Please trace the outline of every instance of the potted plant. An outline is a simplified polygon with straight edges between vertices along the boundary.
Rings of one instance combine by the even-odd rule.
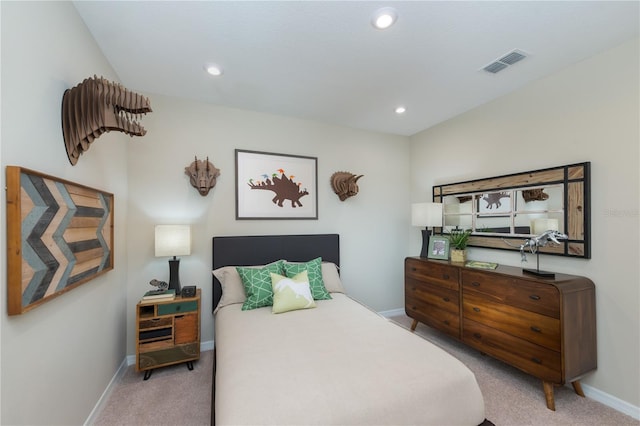
[[[451,250],[451,262],[460,262],[464,263],[466,260],[466,248],[468,244],[471,234],[471,229],[463,230],[465,229],[455,228],[450,231],[449,238]]]

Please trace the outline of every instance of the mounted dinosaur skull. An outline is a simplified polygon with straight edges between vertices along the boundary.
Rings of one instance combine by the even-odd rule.
[[[331,185],[334,191],[338,196],[341,201],[343,201],[350,197],[355,196],[359,192],[359,188],[357,182],[363,175],[358,176],[354,174],[347,172],[335,172],[331,177]]]
[[[220,174],[220,170],[213,165],[208,159],[204,160],[198,160],[196,155],[195,161],[185,168],[185,174],[189,176],[191,184],[202,196],[206,196],[209,192],[216,184],[216,179]]]
[[[114,83],[94,75],[94,78],[88,78],[73,88],[65,91],[62,103],[62,121],[63,135],[68,158],[72,165],[76,164],[81,154],[88,150],[90,144],[104,133],[114,130],[126,133],[131,136],[144,136],[147,132],[138,122],[140,116],[152,111],[148,98],[128,90],[118,83]]]

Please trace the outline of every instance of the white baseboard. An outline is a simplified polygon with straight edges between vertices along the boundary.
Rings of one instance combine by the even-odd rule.
[[[640,420],[640,407],[635,406],[612,395],[606,393],[600,390],[582,383],[582,388],[586,397],[590,398],[614,409],[620,412],[630,416],[637,420]]]
[[[383,311],[377,312],[384,317],[388,318],[389,317],[404,315],[406,313],[405,312],[404,308],[397,308],[399,309],[395,309],[386,311]]]
[[[86,426],[94,424],[99,414],[106,403],[110,394],[114,387],[116,382],[124,375],[128,366],[128,360],[126,357],[122,362],[114,375],[104,391],[86,420],[83,426]],[[135,356],[133,356],[133,362],[135,362]]]

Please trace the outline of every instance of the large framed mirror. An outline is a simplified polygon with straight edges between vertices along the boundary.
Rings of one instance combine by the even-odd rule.
[[[541,253],[590,259],[590,162],[580,163],[483,179],[433,186],[433,201],[443,204],[443,226],[436,229],[436,233],[447,234],[454,228],[473,230],[469,246],[509,250],[519,250],[523,241],[550,229],[557,230],[567,235],[568,239],[559,245],[548,245],[539,249]]]

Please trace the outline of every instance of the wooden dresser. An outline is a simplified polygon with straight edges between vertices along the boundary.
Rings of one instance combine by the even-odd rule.
[[[461,264],[415,257],[405,259],[405,308],[407,315],[413,319],[412,330],[421,322],[442,331],[480,351],[513,366],[542,380],[547,406],[550,410],[555,410],[553,386],[571,382],[576,393],[584,397],[579,380],[581,376],[597,368],[596,339],[595,286],[588,278],[557,273],[555,278],[542,278],[522,272],[521,268],[501,266],[491,271],[465,267]]]

